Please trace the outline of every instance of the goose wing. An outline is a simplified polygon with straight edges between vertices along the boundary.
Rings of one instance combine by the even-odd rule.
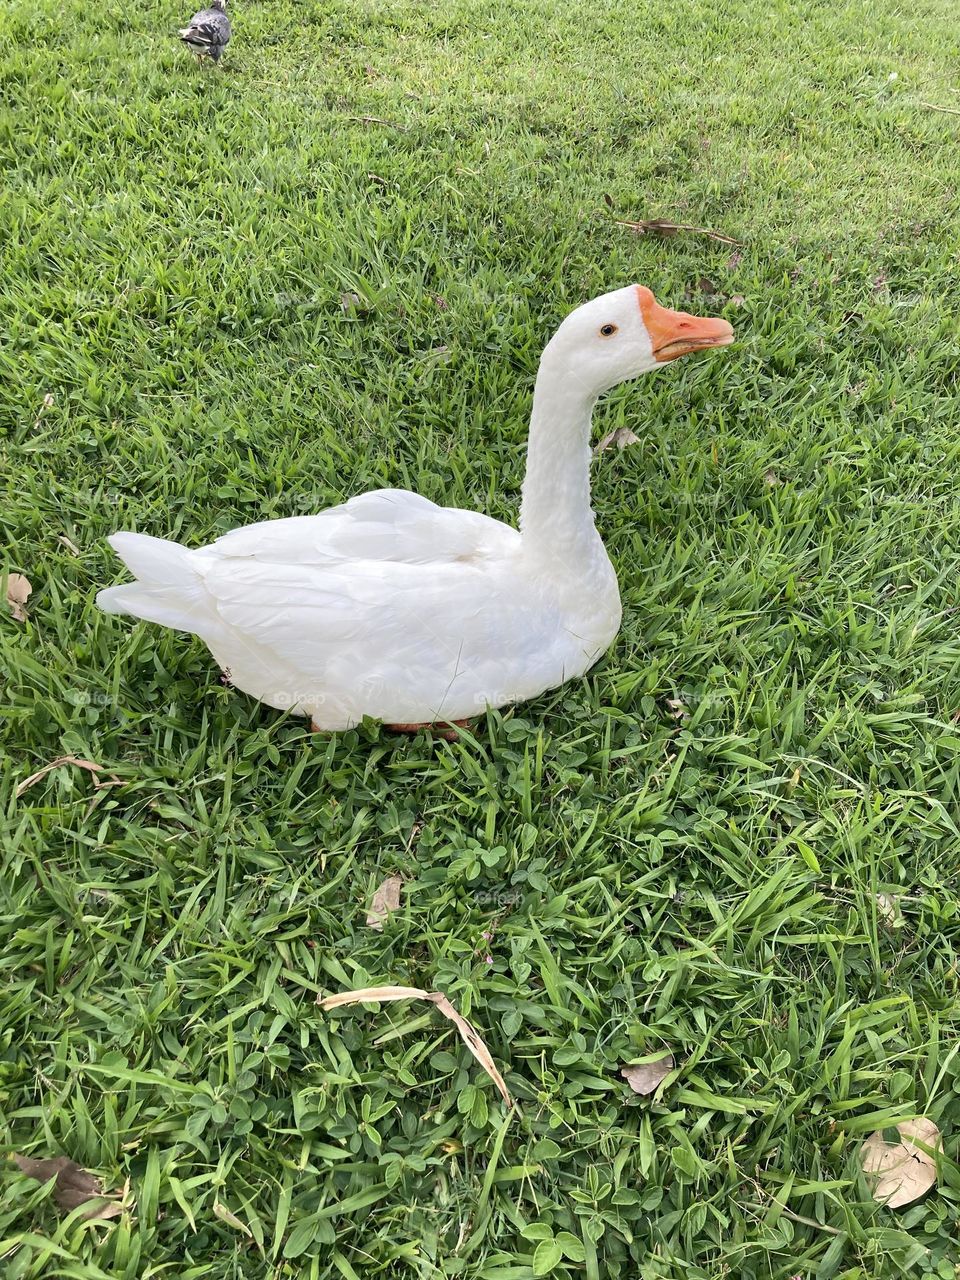
[[[317,516],[268,522],[230,533],[194,556],[220,623],[258,652],[276,653],[285,671],[295,671],[304,686],[284,693],[289,706],[316,688],[352,691],[363,709],[388,719],[456,718],[539,691],[553,636],[564,629],[557,607],[523,585],[511,556],[520,549],[518,532],[477,513],[437,507],[426,499],[402,491],[384,490],[362,496]],[[524,673],[524,687],[502,689],[507,669]],[[275,690],[260,694],[272,701]]]
[[[269,564],[333,566],[336,562],[373,561],[427,565],[496,557],[519,550],[519,532],[478,512],[441,507],[417,494],[403,490],[383,489],[360,495],[343,504],[317,514],[262,522],[232,531],[215,541],[208,551],[229,559],[246,558]]]

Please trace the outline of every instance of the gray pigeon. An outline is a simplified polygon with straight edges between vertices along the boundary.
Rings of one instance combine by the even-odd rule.
[[[226,0],[210,0],[210,6],[197,12],[192,18],[188,26],[179,30],[180,39],[189,46],[201,61],[206,56],[218,61],[231,36],[231,25],[226,13]]]

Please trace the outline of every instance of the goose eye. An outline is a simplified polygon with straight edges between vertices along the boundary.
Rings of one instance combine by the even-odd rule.
[[[618,332],[618,326],[611,323],[609,323],[602,326],[599,331],[601,336],[606,337],[610,337],[614,335]]]

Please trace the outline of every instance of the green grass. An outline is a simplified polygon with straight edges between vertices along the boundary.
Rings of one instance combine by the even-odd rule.
[[[0,923],[0,1142],[33,1155],[65,1153],[136,1197],[135,1213],[105,1225],[59,1222],[42,1189],[5,1169],[0,1185],[0,1246],[6,1276],[201,1280],[386,1277],[524,1280],[555,1257],[560,1280],[775,1280],[952,1275],[960,1252],[960,976],[960,635],[960,339],[960,119],[920,105],[959,107],[960,21],[954,3],[588,3],[237,2],[234,42],[219,69],[199,71],[171,35],[190,7],[34,2],[0,14],[0,344],[4,567],[34,582],[27,624],[0,617],[4,757]],[[515,519],[535,361],[554,324],[577,301],[638,279],[665,301],[733,319],[739,346],[616,392],[598,414],[598,431],[631,425],[643,443],[596,461],[595,506],[623,587],[623,634],[591,677],[485,723],[455,744],[361,729],[327,740],[225,688],[199,641],[96,612],[94,591],[121,577],[104,537],[123,526],[199,544],[240,523],[318,509],[384,483]],[[855,1158],[865,1134],[921,1112],[937,1121],[947,1142],[938,1191],[899,1212],[873,1204]],[[316,994],[387,981],[443,990],[482,1030],[520,1106],[512,1118],[449,1024],[416,1005],[320,1013]],[[698,238],[635,238],[613,219],[659,216],[719,229],[743,242],[738,251]],[[618,1066],[668,1046],[679,1068],[658,1097],[629,1094]],[[16,799],[17,781],[64,753],[95,759],[123,785],[95,790],[89,773],[61,768]],[[364,924],[374,886],[394,871],[407,877],[402,908],[379,935]],[[876,894],[899,898],[898,925],[885,925]]]

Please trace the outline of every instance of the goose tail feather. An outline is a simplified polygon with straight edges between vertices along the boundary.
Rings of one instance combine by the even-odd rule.
[[[136,578],[135,582],[100,590],[95,601],[104,612],[130,615],[163,625],[204,635],[216,623],[201,576],[197,569],[193,553],[176,543],[134,532],[119,532],[107,540]]]

